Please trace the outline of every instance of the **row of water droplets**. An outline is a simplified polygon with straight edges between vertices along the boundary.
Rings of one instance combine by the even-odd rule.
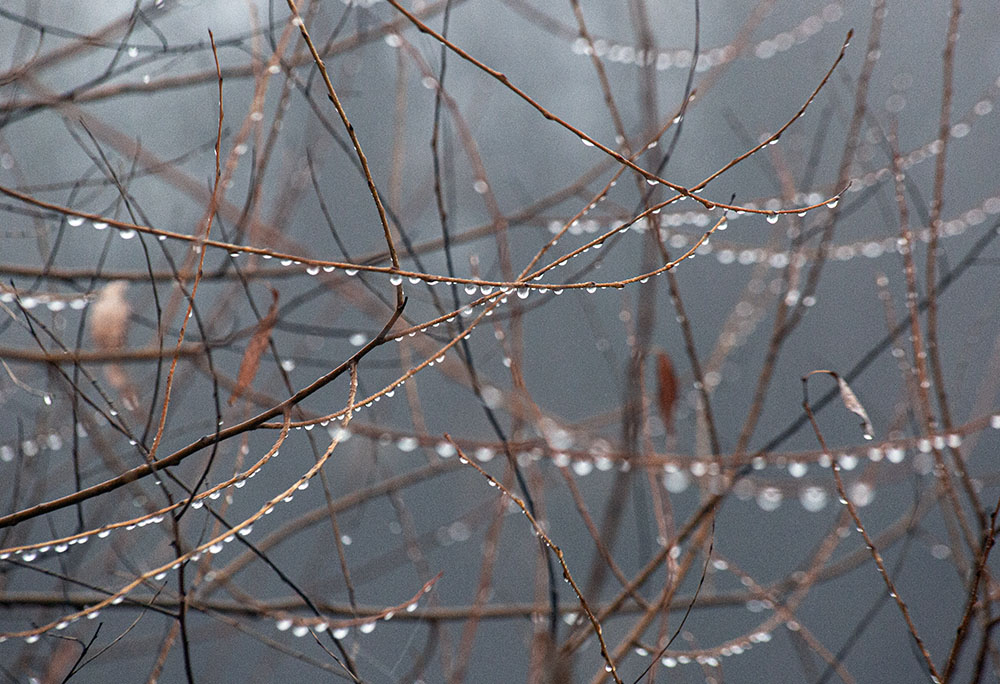
[[[353,620],[347,623],[323,619],[300,619],[285,617],[275,619],[275,626],[278,631],[284,632],[289,631],[294,636],[300,638],[313,633],[322,633],[330,630],[332,635],[337,639],[345,639],[350,633],[351,627],[356,626],[360,634],[369,634],[374,631],[379,620],[389,622],[401,611],[408,613],[414,613],[419,605],[419,596],[401,606],[360,622]],[[422,595],[428,593],[432,587],[430,582],[421,590]]]
[[[657,70],[680,69],[690,68],[694,53],[688,49],[659,50],[654,53],[633,46],[610,42],[603,39],[595,39],[592,46],[586,39],[579,37],[571,45],[571,50],[575,55],[588,56],[594,55],[608,62],[641,66],[655,66]],[[752,46],[752,55],[759,59],[767,59],[794,46],[803,44],[822,31],[826,25],[838,22],[843,17],[843,2],[833,2],[823,7],[821,11],[805,18],[795,27],[759,41]],[[703,50],[698,56],[695,69],[700,72],[729,62],[738,56],[750,54],[750,50],[739,52],[733,43]]]
[[[963,437],[989,427],[1000,431],[1000,412],[983,419],[973,421],[948,433],[906,440],[895,439],[854,451],[844,451],[834,456],[827,453],[784,455],[769,459],[762,456],[753,457],[750,464],[754,472],[776,467],[787,471],[793,482],[803,480],[812,465],[824,469],[831,468],[835,460],[842,471],[853,471],[865,460],[874,463],[902,464],[912,454],[911,465],[919,475],[933,473],[934,463],[930,455],[935,449],[958,448],[963,444]],[[514,456],[521,467],[547,459],[556,467],[570,469],[577,477],[585,477],[595,472],[626,471],[633,467],[630,462],[616,458],[609,443],[602,439],[595,440],[588,451],[574,450],[574,436],[548,419],[542,419],[550,425],[542,431],[546,445],[520,448]],[[826,508],[832,487],[811,484],[801,487],[760,482],[760,476],[739,480],[732,493],[740,500],[754,500],[763,511],[773,511],[781,506],[790,488],[798,490],[798,500],[806,511],[817,512]],[[693,481],[705,481],[703,486],[716,493],[724,486],[719,461],[673,457],[660,465],[664,487],[675,495],[688,490]],[[368,435],[382,446],[392,445],[406,455],[421,447],[432,448],[439,458],[450,459],[456,455],[456,448],[449,442],[416,435],[403,435],[394,437]],[[849,486],[850,499],[858,507],[868,506],[874,499],[875,489],[870,482],[858,481]],[[497,454],[498,445],[468,443],[463,450],[480,463],[490,463]]]
[[[163,522],[170,509],[164,509],[130,521],[111,524],[57,540],[27,545],[12,549],[0,550],[0,560],[16,557],[25,562],[31,562],[40,556],[52,551],[58,554],[67,551],[71,546],[86,544],[91,538],[106,539],[114,532],[121,531],[129,532],[151,525],[157,525]],[[194,497],[190,504],[191,508],[197,510],[202,508],[206,501],[218,500],[225,494],[227,504],[233,504],[235,491],[244,488],[248,481],[256,476],[262,469],[265,464],[278,457],[279,450],[275,449],[248,470],[233,477],[230,484],[210,486]],[[241,537],[251,533],[252,525],[238,530]],[[211,553],[218,553],[223,547],[216,545],[209,549]],[[0,455],[4,455],[4,450],[10,447],[0,447]],[[181,502],[172,508],[178,508],[186,502]],[[331,436],[341,433],[331,430]],[[247,447],[243,446],[244,454],[248,453]],[[234,537],[227,538],[230,542]]]
[[[169,570],[178,571],[185,562],[199,562],[205,551],[212,555],[217,555],[238,536],[247,536],[252,532],[253,524],[245,524],[237,530],[230,531],[209,544],[203,544],[204,549],[191,553],[187,559],[176,561],[169,565]],[[44,543],[40,546],[0,554],[0,560],[5,560],[14,555],[20,556],[20,560],[28,562],[35,560],[41,554],[53,550],[57,553],[63,553],[72,546],[87,543],[90,539],[90,535],[85,535],[64,543],[52,544]],[[35,643],[47,629],[61,630],[79,620],[78,616],[58,622],[47,628],[23,637],[26,643]],[[131,530],[151,524],[157,524],[163,521],[164,517],[160,515],[154,515],[124,526],[126,530]],[[294,498],[294,491],[266,507],[257,517],[271,515],[278,503],[290,503]],[[309,485],[308,473],[300,477],[293,490],[300,491],[307,489]],[[350,432],[340,428],[331,428],[330,433],[334,440],[350,436]],[[122,591],[109,602],[112,606],[122,604],[129,589]],[[104,528],[95,535],[100,539],[107,538],[111,534],[112,528]],[[245,480],[254,476],[258,470],[254,470],[241,480],[229,487],[240,488]],[[94,619],[101,611],[84,609],[86,619]],[[153,575],[152,579],[159,581],[166,579],[167,571],[162,571]],[[204,497],[192,503],[192,508],[200,508],[205,504]],[[215,499],[221,494],[221,490],[209,494],[208,498]],[[8,640],[11,635],[0,635],[0,643]],[[276,449],[271,458],[277,455]]]
[[[763,248],[741,248],[727,243],[717,253],[718,262],[726,265],[737,262],[744,265],[768,261],[779,269],[790,259],[808,259],[810,255],[792,255]],[[940,235],[944,237],[962,235],[969,227],[981,224],[988,216],[1000,213],[1000,195],[995,195],[941,223]],[[835,260],[844,261],[860,256],[874,258],[900,249],[897,237],[874,241],[860,241],[832,247],[830,253]],[[995,110],[995,101],[1000,95],[1000,77],[998,77],[985,96],[951,127],[950,133],[955,139],[967,136],[976,118],[985,116]],[[31,294],[22,298],[21,303],[28,309],[44,303],[51,311],[84,308],[89,300],[88,296],[37,295]],[[895,178],[895,172],[887,166],[863,174],[859,173],[852,178],[848,190],[855,193]],[[938,155],[943,148],[943,141],[937,138],[901,157],[900,166],[904,171]],[[704,212],[669,212],[658,220],[673,228],[685,225],[705,227],[712,221]],[[596,232],[599,224],[593,220],[577,220],[570,225],[568,231],[571,235]],[[776,198],[746,202],[746,209],[782,210],[782,201]],[[673,249],[683,249],[695,237],[682,233],[665,234]],[[809,205],[819,203],[822,197],[817,193],[799,193],[794,200],[797,204]],[[332,272],[338,269],[329,265],[305,264],[307,275]],[[67,225],[81,227],[88,220],[81,216],[71,215],[66,218]],[[115,231],[121,239],[130,240],[138,234],[133,228]],[[433,276],[408,277],[412,283],[423,282],[429,285],[437,284]],[[0,301],[7,303],[14,301],[14,294],[5,288],[0,291]],[[630,227],[638,231],[644,231],[650,223],[643,217]],[[96,230],[106,230],[110,225],[105,221],[91,220],[90,224]],[[925,242],[929,239],[930,231],[927,227],[913,231]],[[282,266],[304,265],[300,259],[281,259]],[[705,242],[696,253],[707,254],[713,251],[712,244]],[[392,285],[402,284],[404,276],[393,274],[388,277]],[[474,189],[478,192],[485,192],[485,181],[477,180]],[[518,296],[527,297],[532,287],[518,288]],[[549,224],[549,231],[558,232],[561,228],[557,221]],[[768,223],[777,223],[779,214],[771,214],[767,216]],[[345,275],[355,275],[359,269],[344,268]],[[611,223],[612,230],[622,226],[623,222]],[[168,236],[156,235],[163,242]],[[240,252],[233,252],[230,256],[237,257]],[[837,206],[834,201],[827,206]],[[264,260],[272,256],[264,254]]]

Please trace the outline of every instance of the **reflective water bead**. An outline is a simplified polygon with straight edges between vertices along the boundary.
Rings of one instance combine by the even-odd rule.
[[[792,477],[799,478],[803,477],[808,472],[808,467],[805,463],[798,461],[794,461],[789,463],[787,468],[789,473]]]

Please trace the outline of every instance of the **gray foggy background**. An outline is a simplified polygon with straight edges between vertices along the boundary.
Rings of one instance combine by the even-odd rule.
[[[933,198],[948,2],[888,2],[878,53],[866,54],[873,13],[870,2],[702,2],[695,93],[664,177],[689,188],[762,140],[796,114],[833,63],[850,28],[856,32],[844,59],[806,113],[778,141],[707,185],[704,198],[770,209],[814,205],[834,196],[864,62],[873,59],[866,113],[821,280],[778,354],[745,461],[766,447],[717,509],[712,556],[696,605],[653,675],[661,682],[836,682],[815,646],[837,654],[855,682],[928,682],[927,667],[838,496],[830,467],[807,424],[782,437],[801,412],[801,376],[817,368],[847,373],[875,349],[874,359],[849,381],[875,426],[871,443],[838,399],[817,414],[832,455],[937,667],[943,669],[963,612],[974,559],[947,504],[933,449],[957,448],[987,512],[996,504],[997,247],[987,240],[1000,212],[997,172],[1000,27],[994,2],[963,2],[954,66],[938,275],[959,274],[937,298],[940,352],[953,429],[928,433],[920,421],[909,334],[879,349],[886,332],[908,315],[891,149],[903,155],[910,228],[925,232]],[[481,391],[477,397],[457,351],[352,419],[351,432],[324,467],[337,530],[333,532],[320,479],[253,525],[250,543],[277,537],[267,558],[336,622],[353,618],[336,538],[351,576],[359,616],[409,603],[428,579],[443,573],[413,612],[346,630],[342,642],[365,682],[527,682],[548,617],[545,569],[532,526],[481,475],[439,446],[448,432],[489,472],[522,497],[482,403],[489,405],[512,444],[547,529],[582,588],[599,556],[567,479],[598,529],[610,510],[622,514],[611,554],[625,577],[634,577],[674,532],[689,522],[710,494],[723,489],[666,275],[642,285],[514,296],[468,337]],[[350,144],[296,30],[272,75],[265,66],[290,17],[285,3],[174,2],[132,3],[9,2],[0,12],[0,185],[63,207],[183,234],[196,233],[213,187],[218,87],[207,31],[213,31],[224,76],[222,162],[238,162],[211,237],[309,259],[388,266],[382,228]],[[15,298],[69,348],[93,349],[85,317],[108,280],[128,278],[129,348],[156,348],[157,311],[177,293],[169,276],[150,285],[146,267],[161,274],[193,256],[187,243],[105,229],[6,196],[0,236],[5,374],[0,379],[0,466],[5,514],[87,487],[143,463],[143,455],[109,423],[99,384],[135,432],[151,445],[170,359],[122,364],[141,405],[130,411],[101,363],[59,365],[105,412],[74,402],[66,375],[31,356],[40,349]],[[610,181],[616,164],[474,66],[450,53],[443,87],[462,117],[442,110],[441,159],[455,275],[504,281],[489,202],[507,218],[506,238],[514,274]],[[435,197],[431,141],[440,46],[384,2],[304,4],[303,11],[390,212],[403,269],[441,275],[448,269]],[[214,371],[232,381],[257,321],[279,291],[279,319],[253,385],[255,404],[226,405],[232,384],[218,389],[222,420],[230,426],[289,396],[281,370],[296,390],[341,363],[376,334],[391,313],[394,290],[386,274],[307,273],[305,266],[210,249],[186,343],[211,340]],[[804,236],[804,266],[812,264],[831,208],[800,216],[737,215],[674,272],[709,392],[723,457],[730,464],[766,358],[780,300],[799,307],[802,284],[786,283],[793,230]],[[184,573],[195,603],[186,619],[196,681],[308,681],[343,678],[309,663],[335,664],[329,637],[298,636],[281,618],[311,616],[277,571],[235,542]],[[453,2],[448,37],[570,125],[617,150],[616,131],[570,3]],[[692,2],[581,2],[633,150],[679,111],[696,37]],[[175,557],[170,519],[28,559],[20,552],[2,562],[0,628],[15,634],[78,610]],[[77,681],[147,681],[174,620],[140,604],[177,599],[177,572],[134,589],[131,600],[28,643],[20,636],[0,644],[1,673],[10,681],[61,681],[101,623],[87,657],[125,635],[72,678]],[[139,515],[164,504],[163,492],[148,478],[109,494],[2,530],[4,548],[52,539]],[[241,522],[295,482],[327,447],[335,425],[293,431],[258,476],[208,502]],[[180,357],[160,457],[214,431],[216,404],[205,354]],[[545,283],[621,280],[663,263],[648,231],[630,230],[545,275]],[[452,339],[445,326],[376,348],[360,363],[358,396],[376,393]],[[210,465],[203,489],[245,469],[269,450],[278,432],[261,428],[197,453],[173,471],[191,486]],[[609,195],[564,235],[542,264],[635,215],[642,202],[633,173],[625,173]],[[664,624],[657,620],[616,664],[624,681],[634,682],[679,623],[706,566],[702,543]],[[685,199],[658,214],[665,246],[676,258],[721,216]],[[406,328],[453,310],[451,289],[404,279]],[[622,475],[624,398],[637,392],[649,401],[635,466]],[[656,350],[669,354],[678,384],[674,434],[667,435],[657,407]],[[473,607],[490,557],[480,620],[464,673],[450,669],[468,623],[448,613]],[[328,415],[347,405],[347,374],[302,403],[306,416]],[[605,672],[593,635],[573,654],[570,681],[598,681]],[[219,534],[204,507],[186,512],[180,533],[188,549]],[[652,314],[648,358],[640,379],[629,366],[643,300]],[[602,624],[609,647],[617,649],[642,613],[632,601]],[[560,642],[570,637],[577,600],[556,567]],[[977,616],[953,681],[973,681],[982,626]],[[640,5],[658,56],[650,68],[635,65]],[[187,681],[180,643],[173,643],[158,681]],[[843,537],[797,594],[810,561],[840,530]],[[587,600],[601,607],[622,589],[610,576]],[[669,579],[661,566],[639,592],[652,602]],[[926,245],[918,240],[914,253],[920,295],[926,292]],[[637,161],[654,170],[677,127]],[[354,503],[350,496],[414,472],[410,480]],[[437,31],[444,6],[412,4]],[[228,586],[216,580],[238,559],[250,560]],[[166,321],[165,349],[176,343],[181,313]],[[814,401],[835,384],[819,375],[808,385]],[[107,169],[127,188],[132,219]],[[36,324],[34,332],[51,353],[59,348]],[[250,269],[245,290],[231,264]],[[260,616],[267,601],[284,601],[279,611]],[[270,78],[257,110],[253,89]],[[965,488],[954,486],[973,524]],[[315,513],[303,530],[284,528]],[[987,656],[984,682],[998,671]],[[457,286],[462,306],[476,298]],[[403,243],[419,246],[419,265]],[[483,167],[469,161],[470,140]]]

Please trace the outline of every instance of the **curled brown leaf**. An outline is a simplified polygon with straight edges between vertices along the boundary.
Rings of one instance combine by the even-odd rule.
[[[267,314],[258,324],[246,347],[237,376],[236,384],[228,401],[229,406],[233,405],[252,383],[258,371],[261,358],[269,345],[271,333],[277,321],[278,305],[278,292],[273,288],[271,288],[272,302]]]
[[[661,350],[657,352],[658,405],[664,426],[668,434],[674,434],[674,425],[673,416],[677,395],[677,382],[672,363],[667,353]]]

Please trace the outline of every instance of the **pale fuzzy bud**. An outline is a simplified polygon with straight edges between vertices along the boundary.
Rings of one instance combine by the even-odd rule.
[[[96,347],[101,350],[114,350],[123,348],[126,342],[131,308],[129,302],[124,298],[128,285],[126,281],[111,281],[100,292],[96,300],[90,308],[90,331],[91,337]]]

